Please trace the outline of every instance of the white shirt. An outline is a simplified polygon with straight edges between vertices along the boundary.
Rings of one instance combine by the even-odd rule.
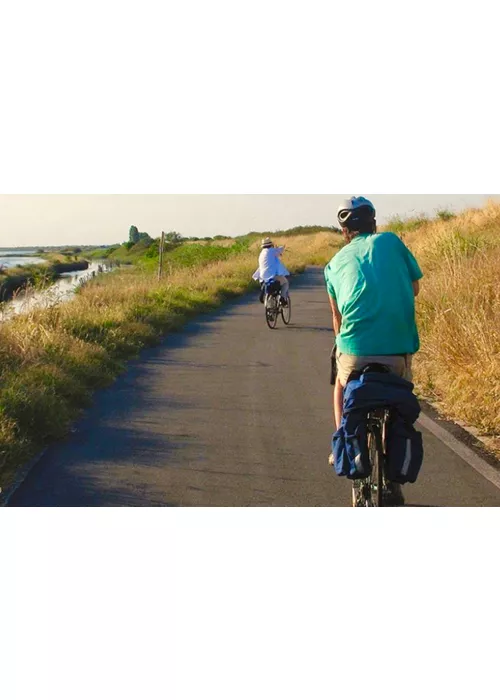
[[[267,248],[262,250],[259,257],[259,267],[253,276],[253,279],[262,281],[267,283],[273,278],[277,276],[290,276],[289,272],[280,259],[280,257],[284,251],[284,245],[283,247]]]

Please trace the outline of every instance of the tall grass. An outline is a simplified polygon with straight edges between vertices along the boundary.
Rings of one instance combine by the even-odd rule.
[[[421,393],[434,401],[447,416],[475,427],[496,453],[500,454],[500,235],[500,202],[490,202],[484,209],[472,209],[455,216],[444,216],[415,228],[402,229],[406,242],[417,256],[425,274],[418,303],[418,314],[422,343],[422,347],[415,364],[415,377]]]
[[[225,300],[248,291],[255,284],[250,279],[257,265],[258,242],[248,242],[227,246],[186,245],[175,250],[166,266],[166,275],[161,281],[157,281],[156,267],[137,266],[99,277],[84,287],[72,301],[49,309],[36,310],[0,325],[0,485],[5,486],[13,477],[20,464],[49,441],[63,436],[81,409],[88,405],[95,389],[109,385],[124,367],[126,360],[136,356],[142,348],[154,345],[165,333],[178,328],[192,315],[211,310]],[[285,262],[293,273],[312,263],[324,263],[331,257],[338,242],[333,235],[320,233],[306,236],[286,237],[289,248]]]
[[[429,223],[429,218],[424,214],[420,214],[407,218],[406,219],[399,216],[392,217],[385,226],[384,229],[398,234],[411,232],[420,229],[428,223]]]

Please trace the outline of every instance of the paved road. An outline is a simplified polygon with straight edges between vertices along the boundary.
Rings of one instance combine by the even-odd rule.
[[[160,347],[146,351],[110,389],[98,393],[94,404],[69,439],[49,449],[11,500],[11,506],[349,506],[350,484],[334,476],[327,465],[331,427],[331,391],[329,385],[328,359],[332,340],[330,311],[319,270],[312,269],[293,283],[294,318],[292,327],[267,330],[261,305],[247,297],[188,325],[182,333],[170,335]],[[408,503],[417,506],[500,506],[500,491],[430,433],[425,432],[426,460],[419,483],[406,489]]]

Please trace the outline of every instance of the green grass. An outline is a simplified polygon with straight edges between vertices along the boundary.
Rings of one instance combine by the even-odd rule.
[[[238,255],[248,250],[251,243],[251,240],[234,240],[230,246],[223,246],[213,242],[185,242],[178,244],[165,243],[164,252],[164,266],[167,271],[182,268],[201,266],[228,259],[235,255]],[[118,247],[112,247],[106,251],[96,250],[91,253],[92,258],[102,258],[126,264],[133,264],[151,271],[157,268],[159,261],[159,238],[151,243],[142,241],[134,245],[124,244]]]
[[[104,248],[99,248],[91,250],[86,253],[86,257],[90,260],[90,259],[95,260],[103,259],[103,260],[107,259],[116,251],[121,247],[118,245],[115,245]]]
[[[392,217],[384,227],[384,230],[393,232],[397,234],[409,233],[420,229],[431,220],[424,214],[420,214],[415,216],[407,218],[403,218],[399,216]]]
[[[313,225],[315,226],[300,226],[285,230],[280,230],[260,232],[253,232],[233,238],[226,236],[217,236],[201,239],[197,237],[184,238],[180,244],[172,245],[167,242],[165,246],[166,257],[170,257],[172,252],[182,249],[186,252],[173,254],[171,263],[186,266],[198,263],[202,260],[210,261],[226,259],[230,256],[220,252],[223,246],[217,244],[231,242],[232,254],[238,253],[249,248],[254,243],[265,237],[277,238],[302,236],[306,235],[311,236],[320,232],[340,233],[338,228]],[[134,245],[128,242],[118,245],[113,245],[106,248],[99,248],[85,252],[85,256],[90,259],[110,259],[116,262],[151,265],[151,260],[159,260],[159,238],[149,242],[141,241]],[[187,252],[187,248],[193,248],[198,251]],[[206,247],[208,251],[202,252]]]

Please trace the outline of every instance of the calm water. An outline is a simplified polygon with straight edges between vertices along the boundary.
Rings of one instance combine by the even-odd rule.
[[[0,321],[10,318],[14,315],[27,312],[37,308],[48,308],[69,300],[80,286],[94,277],[107,272],[112,268],[105,263],[97,261],[90,264],[87,270],[65,273],[52,285],[47,289],[42,291],[38,290],[31,290],[20,292],[12,301],[4,303],[0,312]]]
[[[34,264],[40,264],[45,262],[42,258],[36,257],[36,249],[31,250],[27,249],[22,251],[13,249],[0,249],[0,267],[11,268],[21,265]]]

